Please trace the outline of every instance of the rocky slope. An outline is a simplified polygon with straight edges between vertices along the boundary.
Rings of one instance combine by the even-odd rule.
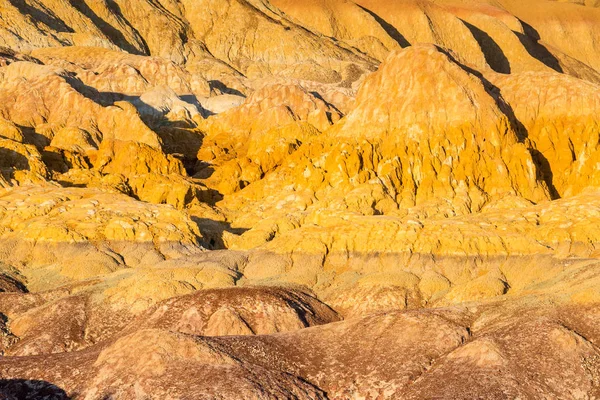
[[[597,1],[377,0],[101,0],[0,0],[0,354],[0,397],[8,399],[87,399],[198,398],[202,399],[527,398],[591,399],[600,396],[598,310],[600,288],[600,9]]]

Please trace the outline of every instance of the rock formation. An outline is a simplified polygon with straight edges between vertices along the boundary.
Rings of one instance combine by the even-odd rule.
[[[202,399],[529,398],[593,399],[600,396],[600,130],[600,5],[599,1],[431,0],[159,0],[0,0],[0,399],[130,399],[198,398]]]

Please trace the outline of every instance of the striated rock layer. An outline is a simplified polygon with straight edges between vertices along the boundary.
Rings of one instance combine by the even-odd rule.
[[[0,0],[0,398],[5,399],[468,399],[536,398],[593,399],[600,396],[600,107],[600,5],[599,1],[434,0],[159,0]]]

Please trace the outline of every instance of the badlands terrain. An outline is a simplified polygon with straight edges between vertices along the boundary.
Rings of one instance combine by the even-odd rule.
[[[0,399],[600,399],[600,0],[0,0]]]

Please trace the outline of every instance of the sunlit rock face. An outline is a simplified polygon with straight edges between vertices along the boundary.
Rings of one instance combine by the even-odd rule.
[[[538,398],[591,399],[600,396],[600,9],[599,1],[309,0],[0,0],[0,355],[0,399],[385,399]]]

